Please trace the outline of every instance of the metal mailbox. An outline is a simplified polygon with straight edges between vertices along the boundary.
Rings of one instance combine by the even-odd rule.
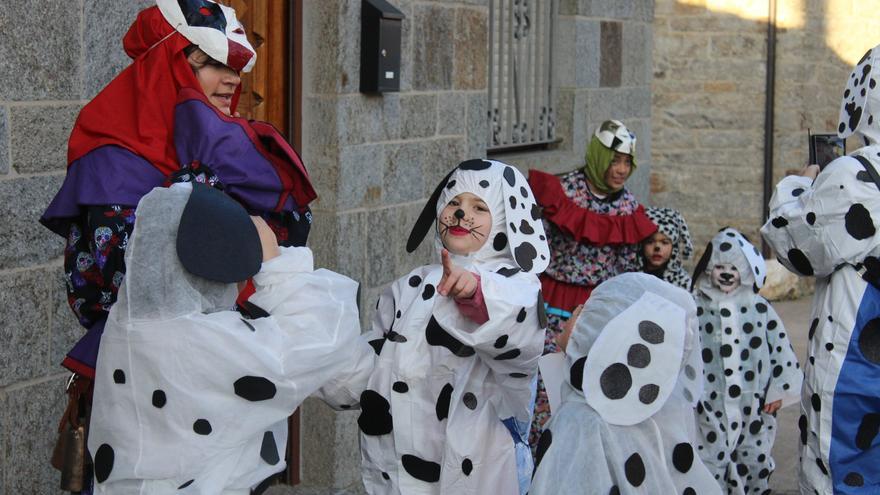
[[[366,93],[398,92],[400,87],[401,39],[402,22],[405,17],[402,12],[384,0],[362,0],[361,29],[361,56],[360,91]]]

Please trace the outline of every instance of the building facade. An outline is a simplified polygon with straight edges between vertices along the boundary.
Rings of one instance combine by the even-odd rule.
[[[300,150],[320,198],[314,205],[314,225],[310,240],[318,265],[346,274],[361,283],[362,324],[366,326],[381,288],[413,267],[430,261],[429,243],[410,256],[403,247],[411,226],[433,187],[449,169],[464,159],[490,156],[517,166],[561,173],[581,166],[589,134],[605,118],[619,118],[638,134],[639,167],[629,184],[638,197],[647,199],[651,159],[651,95],[654,0],[392,0],[392,4],[403,13],[400,92],[370,95],[359,92],[361,0],[297,0],[288,9],[299,13],[299,72],[266,70],[254,87],[272,78],[295,77],[286,86],[298,88],[288,110],[298,112]],[[0,365],[0,493],[35,494],[59,493],[57,472],[48,466],[58,422],[67,400],[63,390],[67,374],[57,364],[82,332],[67,306],[61,269],[63,241],[36,222],[61,183],[66,168],[66,142],[78,110],[128,63],[120,40],[139,10],[153,3],[143,0],[78,0],[64,3],[47,0],[0,0],[0,27],[4,33],[0,55],[0,165],[0,280],[3,285],[0,312]],[[356,493],[360,491],[356,412],[337,413],[311,399],[301,407],[298,493]],[[510,89],[532,87],[500,76],[510,71],[513,58],[498,51],[502,45],[511,51],[512,22],[519,26],[520,38],[540,35],[547,58],[514,57],[542,81],[549,98],[532,105],[538,120],[513,117],[522,137],[536,121],[545,131],[539,144],[500,149],[493,137],[492,111],[507,107],[518,108]],[[258,41],[258,65],[272,58],[260,45],[275,46],[272,40]],[[269,0],[229,1],[242,11]],[[490,104],[490,93],[504,96]]]

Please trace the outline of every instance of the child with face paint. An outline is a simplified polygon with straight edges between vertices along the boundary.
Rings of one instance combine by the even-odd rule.
[[[694,289],[703,347],[702,358],[704,365],[704,393],[695,410],[703,444],[697,450],[721,486],[730,494],[766,493],[775,465],[771,455],[776,432],[776,412],[779,408],[796,402],[799,397],[803,374],[781,321],[767,300],[757,294],[765,279],[766,271],[763,258],[739,231],[726,227],[713,238],[699,262],[694,275]]]
[[[414,251],[432,229],[435,233],[434,247],[441,263],[418,267],[392,284],[380,297],[371,330],[361,340],[362,355],[346,377],[320,390],[322,399],[341,410],[358,406],[363,482],[369,494],[520,494],[526,492],[532,471],[526,438],[530,419],[533,381],[541,353],[546,319],[537,276],[549,262],[549,252],[542,223],[532,215],[537,207],[527,181],[515,168],[496,161],[471,160],[461,163],[439,184],[419,217],[407,243],[407,251]]]
[[[684,289],[689,290],[692,282],[691,278],[682,266],[682,259],[688,259],[693,253],[693,247],[688,227],[681,213],[674,209],[661,207],[650,207],[645,210],[648,217],[659,229],[642,243],[642,259],[643,271]]]

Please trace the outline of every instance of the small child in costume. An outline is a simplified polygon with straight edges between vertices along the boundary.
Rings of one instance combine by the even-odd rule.
[[[695,451],[698,440],[693,415],[693,407],[702,390],[700,348],[696,309],[691,295],[653,276],[642,273],[627,273],[609,279],[596,288],[576,319],[565,353],[568,372],[562,386],[562,405],[553,415],[538,443],[536,472],[530,491],[532,495],[684,494],[689,495],[720,495],[720,489]]]
[[[348,366],[354,355],[349,342],[357,337],[356,282],[327,270],[313,270],[312,252],[306,247],[279,248],[272,232],[263,220],[250,218],[244,208],[221,191],[202,184],[183,183],[153,190],[142,198],[136,210],[136,227],[125,255],[127,274],[108,318],[98,356],[89,447],[94,459],[95,489],[98,494],[153,494],[248,495],[253,487],[284,468],[288,416],[308,396]],[[250,300],[266,316],[245,321],[233,308],[238,291],[236,284],[253,276],[256,291]]]
[[[380,297],[372,328],[363,338],[370,343],[349,376],[322,388],[322,398],[336,408],[360,407],[359,423],[363,482],[369,494],[519,494],[525,489],[518,476],[517,454],[528,452],[525,437],[530,419],[532,386],[542,348],[546,319],[537,276],[549,262],[549,251],[537,206],[526,180],[515,168],[496,161],[471,160],[461,163],[444,178],[433,193],[411,232],[406,249],[412,253],[432,229],[435,233],[435,247],[443,263],[419,267],[392,284]]]
[[[689,290],[692,283],[690,275],[682,266],[682,260],[690,258],[694,251],[688,227],[680,212],[671,208],[659,207],[648,207],[645,211],[648,217],[659,229],[642,243],[641,259],[643,271],[656,276],[682,289]]]
[[[771,454],[776,432],[775,412],[782,406],[798,402],[803,376],[781,320],[767,300],[757,294],[765,279],[766,272],[764,260],[759,252],[741,233],[731,228],[724,228],[712,239],[696,268],[694,276],[694,296],[696,300],[703,346],[702,357],[704,364],[704,392],[696,411],[702,439],[699,455],[710,468],[719,484],[731,494],[765,493],[775,465]]]

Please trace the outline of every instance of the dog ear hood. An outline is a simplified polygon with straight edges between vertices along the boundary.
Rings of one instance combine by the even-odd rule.
[[[497,262],[515,266],[525,272],[536,274],[542,272],[549,265],[550,253],[539,208],[527,180],[516,168],[501,162],[490,160],[473,159],[461,163],[450,172],[437,186],[424,207],[410,234],[407,244],[407,252],[414,252],[432,228],[436,231],[437,218],[445,205],[454,197],[465,192],[471,193],[483,199],[490,208],[493,226],[486,243],[472,256],[475,262]]]

